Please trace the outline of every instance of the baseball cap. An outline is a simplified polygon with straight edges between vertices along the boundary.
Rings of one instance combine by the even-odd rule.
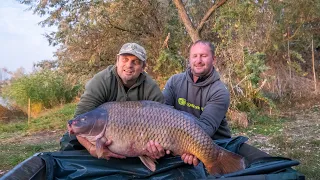
[[[143,47],[136,43],[127,43],[123,45],[120,50],[118,55],[127,54],[131,54],[137,57],[138,58],[142,61],[146,61],[147,58],[146,51]]]

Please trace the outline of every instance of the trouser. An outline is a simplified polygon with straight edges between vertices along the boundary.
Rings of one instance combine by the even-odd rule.
[[[68,135],[70,134],[67,132],[61,137],[60,142],[60,151],[68,151],[77,150],[81,150],[85,149],[79,142],[76,137],[76,136],[72,134]]]

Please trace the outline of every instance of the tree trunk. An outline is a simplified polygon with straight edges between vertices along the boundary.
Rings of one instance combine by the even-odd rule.
[[[199,32],[197,32],[189,17],[183,4],[181,0],[173,0],[174,3],[177,8],[179,16],[181,19],[183,23],[186,28],[186,29],[192,40],[194,42],[200,39],[200,35]]]

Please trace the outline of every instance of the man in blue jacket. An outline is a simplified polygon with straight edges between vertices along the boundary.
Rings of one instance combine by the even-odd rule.
[[[174,75],[168,80],[163,91],[163,94],[165,98],[165,103],[179,110],[185,111],[194,115],[199,119],[198,123],[203,130],[214,140],[218,139],[231,138],[231,134],[226,119],[226,113],[228,109],[230,101],[230,95],[228,90],[224,84],[220,79],[219,73],[214,68],[215,59],[214,52],[214,46],[208,41],[199,40],[192,45],[190,49],[189,60],[189,67],[185,72]],[[149,142],[147,148],[150,153],[153,154],[154,158],[159,158],[164,155],[165,152],[162,147],[156,142]],[[195,156],[186,153],[182,155],[182,160],[186,163],[196,165],[200,162]]]

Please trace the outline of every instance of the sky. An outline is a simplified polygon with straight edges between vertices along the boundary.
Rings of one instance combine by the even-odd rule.
[[[48,40],[44,37],[44,34],[52,32],[55,28],[44,28],[37,24],[44,19],[30,11],[26,10],[29,6],[21,4],[15,0],[0,0],[0,68],[6,68],[10,71],[14,71],[21,67],[25,69],[26,73],[32,72],[33,67],[33,63],[36,63],[46,59],[54,59],[53,53],[56,49],[56,47],[49,46]]]

